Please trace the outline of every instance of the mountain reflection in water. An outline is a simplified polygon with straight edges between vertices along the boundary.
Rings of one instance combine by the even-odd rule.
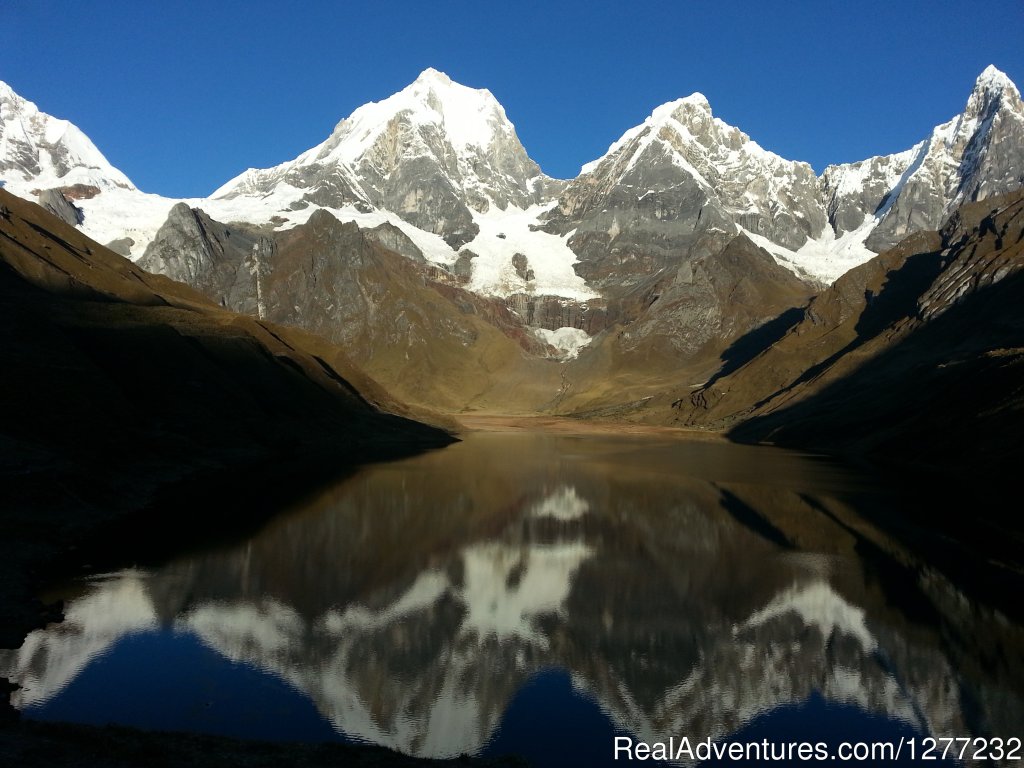
[[[769,711],[817,698],[904,723],[918,733],[1017,736],[1024,721],[1024,632],[1015,621],[974,601],[867,522],[857,510],[887,503],[884,494],[832,463],[767,448],[665,438],[479,433],[452,447],[404,461],[368,467],[278,518],[244,544],[184,557],[152,572],[132,570],[93,579],[67,606],[65,622],[31,633],[19,650],[0,651],[0,673],[22,686],[12,700],[30,716],[44,716],[93,664],[116,658],[125,638],[157,632],[201,643],[228,663],[251,665],[291,685],[341,734],[423,757],[480,753],[494,737],[510,703],[527,682],[548,670],[563,670],[581,701],[596,702],[617,730],[649,741],[728,736]],[[176,656],[150,652],[149,665],[174,664]],[[201,708],[208,691],[196,684],[194,707]],[[125,688],[142,682],[119,678],[108,682]]]

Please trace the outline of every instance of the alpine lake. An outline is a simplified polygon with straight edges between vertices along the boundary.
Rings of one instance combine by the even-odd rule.
[[[20,686],[11,699],[26,718],[221,734],[250,740],[371,742],[421,757],[521,755],[535,766],[628,764],[617,744],[702,742],[895,742],[932,737],[1024,736],[1024,633],[1014,541],[987,525],[962,495],[897,483],[822,457],[683,434],[508,429],[469,432],[458,444],[399,461],[363,466],[332,486],[316,489],[245,538],[193,548],[157,566],[97,574],[59,587],[66,619],[28,634],[20,648],[0,651],[0,673]],[[928,525],[938,514],[962,521],[963,537]]]

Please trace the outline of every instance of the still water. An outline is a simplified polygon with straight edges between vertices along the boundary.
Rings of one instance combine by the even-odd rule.
[[[1020,737],[1024,724],[1024,632],[1018,621],[958,584],[871,522],[891,499],[863,476],[821,459],[778,450],[656,436],[578,436],[544,433],[475,433],[455,446],[403,461],[369,466],[278,516],[248,540],[183,556],[154,570],[135,569],[89,578],[67,595],[66,620],[30,634],[20,649],[0,652],[0,673],[22,686],[11,699],[26,717],[218,733],[256,739],[367,741],[423,757],[520,753],[541,765],[623,765],[612,760],[614,736],[642,739],[895,739],[928,735]]]

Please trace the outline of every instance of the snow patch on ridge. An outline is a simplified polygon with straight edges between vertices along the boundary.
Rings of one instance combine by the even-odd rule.
[[[830,285],[847,271],[877,256],[875,252],[866,247],[864,242],[878,224],[878,220],[869,214],[858,228],[837,237],[834,231],[828,226],[817,238],[807,240],[800,248],[794,251],[783,247],[766,238],[737,225],[737,231],[743,234],[758,246],[769,252],[778,263],[801,278],[810,278]]]

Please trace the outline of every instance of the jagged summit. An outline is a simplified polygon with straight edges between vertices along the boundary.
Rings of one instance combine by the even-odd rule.
[[[452,81],[450,77],[445,73],[433,67],[426,67],[416,79],[416,82],[427,80],[437,80],[446,83],[451,83]]]
[[[872,224],[865,244],[876,253],[892,246],[912,231],[938,229],[953,210],[964,203],[1010,192],[1024,185],[1024,107],[1017,87],[1003,72],[990,65],[978,77],[961,114],[934,128],[929,137],[905,152],[826,168],[822,178],[830,221],[838,234]]]
[[[429,128],[438,131],[458,150],[465,152],[475,148],[486,150],[496,142],[515,138],[515,132],[502,107],[488,90],[470,88],[455,82],[439,70],[427,69],[412,83],[403,90],[380,102],[373,102],[358,108],[347,118],[339,123],[331,137],[322,147],[330,147],[338,158],[357,165],[363,161],[381,135],[387,132],[395,120],[403,117],[420,130],[409,135],[413,145],[405,148],[429,153],[429,139],[421,130]],[[394,159],[377,156],[372,158],[380,170]]]
[[[473,289],[493,295],[546,292],[577,297],[589,292],[574,283],[580,279],[632,284],[677,262],[704,233],[746,234],[797,274],[828,282],[915,230],[936,228],[960,203],[1006,192],[1024,185],[1024,112],[1019,91],[1006,74],[990,65],[978,77],[961,113],[905,152],[827,168],[819,178],[808,164],[783,159],[714,115],[707,98],[698,92],[656,107],[642,123],[628,130],[570,183],[548,178],[525,152],[504,109],[490,91],[463,86],[438,69],[426,68],[409,85],[386,98],[359,107],[337,125],[321,144],[274,168],[248,170],[205,199],[188,202],[220,220],[290,227],[304,222],[317,207],[372,228],[386,221],[401,226],[428,260],[452,269],[459,259]],[[121,251],[140,258],[176,201],[139,193],[71,123],[47,116],[0,82],[0,177],[9,190],[34,200],[44,191],[52,197],[78,185],[103,192],[87,199],[74,196],[63,216],[102,242],[128,243]],[[542,278],[544,265],[557,266],[558,277]],[[55,197],[50,210],[63,206]]]
[[[1024,119],[1024,109],[1018,89],[1005,73],[990,65],[978,77],[970,95],[961,119],[970,120],[991,118],[997,112],[1005,109],[1008,115]]]
[[[611,145],[605,155],[584,165],[580,173],[590,173],[609,157],[617,154],[627,147],[641,151],[654,142],[662,142],[679,152],[683,143],[695,143],[712,152],[723,149],[729,152],[741,152],[785,163],[791,162],[763,149],[744,132],[714,116],[711,106],[706,96],[698,91],[690,95],[658,106],[644,122],[626,131],[621,138]],[[637,138],[641,139],[638,146],[633,144]],[[810,167],[806,162],[797,165]],[[727,161],[737,158],[722,158]]]
[[[463,86],[436,69],[426,69],[410,85],[386,99],[361,106],[337,125],[329,138],[292,161],[267,170],[249,170],[216,191],[212,197],[265,196],[283,191],[293,195],[292,205],[313,204],[339,209],[349,205],[389,210],[423,230],[441,236],[454,248],[471,241],[478,231],[472,212],[487,212],[492,206],[504,211],[510,204],[524,209],[543,200],[554,182],[543,175],[536,163],[529,158],[503,108],[489,91]]]
[[[974,88],[975,93],[980,90],[993,91],[997,91],[1010,90],[1019,96],[1019,92],[1016,86],[1006,74],[990,63],[982,72],[977,79]]]

